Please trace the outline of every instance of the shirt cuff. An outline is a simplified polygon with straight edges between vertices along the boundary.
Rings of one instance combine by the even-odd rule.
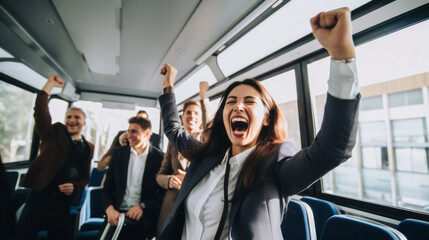
[[[163,94],[175,93],[174,92],[174,88],[170,86],[171,87],[167,87],[163,88]]]
[[[356,61],[347,62],[335,60],[331,59],[330,68],[330,76],[328,82],[328,93],[333,96],[337,98],[344,99],[355,99],[359,92],[358,77],[357,70]]]

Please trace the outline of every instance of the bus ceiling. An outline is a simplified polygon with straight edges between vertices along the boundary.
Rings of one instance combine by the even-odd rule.
[[[89,92],[111,93],[155,99],[161,92],[159,71],[163,63],[168,62],[178,67],[178,80],[193,71],[216,51],[213,46],[233,29],[242,20],[250,21],[258,15],[273,4],[276,0],[243,0],[231,1],[227,0],[207,1],[196,0],[176,1],[151,1],[127,0],[92,1],[42,0],[38,1],[24,0],[1,0],[0,5],[0,15],[1,47],[44,77],[54,74],[58,74],[73,85],[78,92]]]
[[[13,57],[14,65],[21,63],[36,72],[37,79],[44,79],[53,74],[57,74],[64,78],[69,84],[68,92],[62,92],[63,98],[70,100],[82,99],[82,93],[88,92],[93,100],[98,96],[104,96],[97,101],[119,101],[105,97],[111,95],[121,95],[131,98],[120,102],[127,102],[134,98],[144,98],[143,103],[153,107],[162,90],[159,72],[163,63],[170,63],[178,69],[177,93],[178,103],[198,96],[195,82],[207,80],[211,86],[208,96],[216,96],[232,81],[258,76],[270,70],[292,62],[320,50],[321,46],[312,38],[307,16],[302,17],[305,21],[297,27],[298,21],[289,12],[298,12],[292,8],[304,8],[307,14],[346,5],[355,13],[354,26],[354,34],[365,30],[426,3],[426,1],[371,1],[367,0],[331,1],[311,1],[311,6],[300,6],[298,1],[265,0],[213,0],[209,1],[193,0],[176,1],[160,0],[155,1],[123,0],[90,1],[46,0],[0,0],[0,47]],[[260,49],[256,46],[249,49],[235,46],[251,35],[265,36],[263,40],[279,38],[255,32],[265,25],[276,26],[271,19],[279,18],[281,29],[288,29],[288,35],[295,35],[294,29],[308,28],[295,38],[286,40],[283,45],[268,53],[259,54]],[[239,52],[239,48],[260,58],[251,60]],[[32,83],[27,83],[38,90],[44,83]],[[233,52],[234,58],[220,62]],[[264,46],[271,46],[271,43],[263,42]],[[282,14],[283,19],[277,17]]]

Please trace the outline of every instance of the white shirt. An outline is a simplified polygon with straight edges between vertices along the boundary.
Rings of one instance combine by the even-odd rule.
[[[138,155],[138,154],[131,146],[127,175],[127,180],[125,193],[124,198],[120,206],[120,210],[127,210],[138,204],[140,204],[141,200],[141,193],[142,181],[146,163],[147,158],[149,149],[149,143],[145,150],[142,154]]]
[[[229,149],[225,154],[225,156],[221,163],[209,172],[193,189],[185,200],[185,223],[182,235],[182,240],[187,240],[214,239],[219,222],[221,218],[223,207],[223,187],[226,164],[228,157]],[[356,62],[344,63],[331,60],[330,75],[328,82],[328,92],[333,96],[342,99],[353,99],[357,96],[359,89],[357,78]],[[231,168],[229,177],[228,194],[229,201],[232,199],[236,184],[239,172],[244,161],[254,148],[253,147],[231,158],[230,161]],[[229,217],[231,202],[228,209],[228,216],[220,239],[228,239]]]
[[[185,228],[182,234],[182,240],[186,239],[187,240],[214,239],[222,213],[224,202],[223,198],[225,169],[226,169],[226,163],[229,157],[229,151],[228,149],[221,163],[209,172],[193,189],[185,201],[185,222]],[[253,147],[229,159],[230,171],[228,183],[228,202],[232,199],[238,177],[239,171],[244,161],[255,147]],[[228,219],[227,217],[222,234],[221,239],[227,239],[228,225]],[[228,214],[229,214],[231,203],[229,203]]]

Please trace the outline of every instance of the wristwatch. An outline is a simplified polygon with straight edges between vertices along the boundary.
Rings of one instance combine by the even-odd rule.
[[[168,87],[163,88],[163,94],[174,93],[174,88],[170,86]]]

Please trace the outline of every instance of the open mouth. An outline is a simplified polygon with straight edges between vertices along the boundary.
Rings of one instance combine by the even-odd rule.
[[[233,134],[239,136],[243,136],[246,131],[248,127],[248,123],[246,119],[238,117],[233,117],[231,121],[231,127],[233,131]]]

